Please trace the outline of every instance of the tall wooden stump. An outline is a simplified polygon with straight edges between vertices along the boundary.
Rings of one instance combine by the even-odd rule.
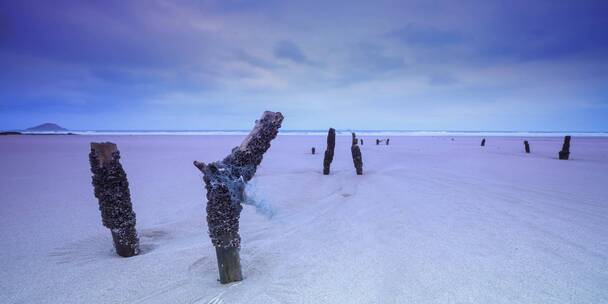
[[[114,246],[117,254],[123,257],[130,257],[139,254],[139,241],[135,227],[136,221],[135,214],[132,209],[132,205],[130,196],[129,185],[126,174],[119,161],[120,155],[116,145],[110,142],[103,143],[91,143],[91,151],[89,155],[89,159],[92,173],[92,183],[94,187],[94,195],[98,199],[103,225],[111,230]]]
[[[327,141],[327,148],[325,151],[324,159],[323,166],[324,164],[323,173],[324,175],[328,175],[330,172],[330,168],[332,160],[333,161],[335,145],[335,129],[331,128],[330,128],[328,132]]]
[[[243,279],[241,267],[240,262],[240,253],[239,255],[240,248],[236,247],[215,247],[219,274],[220,279],[220,283],[225,284],[232,282],[240,281]]]
[[[354,145],[352,146],[351,147],[351,153],[353,158],[353,162],[356,170],[356,174],[358,175],[362,175],[362,157],[361,153],[360,148],[358,145]]]
[[[386,145],[390,145],[389,144],[390,139],[388,137],[386,140]]]
[[[524,141],[525,151],[526,153],[530,153],[530,148],[529,144],[527,140]]]
[[[315,147],[312,147],[311,152],[314,156],[315,153]]]
[[[240,146],[234,148],[229,156],[220,161],[207,164],[195,160],[194,165],[204,174],[203,178],[207,192],[207,220],[209,231],[209,235],[216,250],[220,280],[222,284],[243,280],[239,253],[240,248],[239,221],[242,204],[246,199],[245,188],[247,182],[252,179],[263,158],[263,154],[270,148],[270,143],[277,135],[283,119],[282,113],[266,111],[256,123],[253,129]]]
[[[485,145],[486,140],[484,137],[481,142],[481,146],[484,147]]]
[[[380,141],[379,139],[376,139],[376,145],[379,145]]]
[[[364,144],[363,139],[360,139],[360,144],[363,145]]]
[[[569,135],[564,137],[564,141],[563,144],[562,149],[559,153],[559,159],[562,160],[568,160],[569,158],[570,150],[569,152],[570,147],[571,135],[570,137]]]
[[[357,144],[356,136],[354,132],[352,135],[353,139],[351,147],[351,152],[353,160],[354,165],[356,170],[356,174],[358,175],[362,175],[362,158],[360,148]]]

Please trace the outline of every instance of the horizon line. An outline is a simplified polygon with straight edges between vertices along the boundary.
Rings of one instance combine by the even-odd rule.
[[[587,130],[512,130],[469,130],[447,129],[363,129],[343,129],[333,128],[338,132],[423,132],[451,132],[474,133],[482,132],[493,133],[563,133],[567,132],[578,133],[608,133],[608,130],[599,131],[595,130],[591,131]],[[64,131],[29,131],[26,129],[10,129],[0,131],[4,132],[17,131],[22,132],[39,133],[50,132],[48,133],[71,132],[71,131],[78,132],[249,132],[251,129],[67,129]],[[326,132],[329,128],[324,129],[282,129],[278,132]]]

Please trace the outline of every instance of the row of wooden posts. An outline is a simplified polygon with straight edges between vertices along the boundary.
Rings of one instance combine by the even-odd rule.
[[[558,158],[561,160],[567,160],[569,159],[570,151],[570,146],[571,136],[568,135],[564,137],[562,148],[558,153]],[[525,139],[523,143],[524,145],[524,149],[526,153],[530,153],[531,152],[529,142]],[[481,146],[484,147],[486,143],[486,139],[484,137],[481,142]]]
[[[329,175],[330,171],[331,164],[333,160],[335,147],[335,139],[336,133],[335,129],[331,128],[328,130],[327,141],[327,148],[325,151],[323,165],[323,175]],[[351,154],[352,156],[356,174],[359,175],[363,175],[363,167],[361,151],[359,146],[359,142],[362,146],[364,143],[363,139],[357,139],[356,134],[352,132]],[[389,138],[385,139],[376,139],[376,143],[378,146],[380,142],[384,142],[389,146]],[[316,152],[316,148],[312,147],[310,152],[314,155]]]
[[[333,160],[335,147],[335,135],[336,137],[335,129],[330,128],[328,132],[327,141],[327,148],[325,151],[323,165],[323,175],[329,175],[330,171],[330,167]],[[352,136],[351,152],[357,176],[358,175],[362,175],[363,166],[362,161],[362,157],[359,145],[358,146],[359,141],[356,137],[356,135],[353,131]],[[363,144],[362,138],[360,143]],[[313,148],[313,155],[314,153],[314,146]]]
[[[389,143],[390,139],[388,138],[386,139],[376,139],[376,145],[378,145],[383,142],[387,145],[389,145]],[[330,137],[332,133],[333,135],[335,139],[335,130],[332,132],[333,128],[330,128],[330,130],[328,133],[328,141]],[[314,155],[316,152],[316,148],[314,147],[311,148],[311,153]],[[363,139],[359,139],[360,145],[364,145],[364,143]],[[354,137],[355,135],[355,133],[351,133],[353,134]],[[329,141],[328,142],[328,148],[329,146]],[[335,140],[333,141],[335,142]],[[335,145],[335,143],[333,144]]]
[[[270,148],[270,142],[276,137],[283,120],[282,113],[266,111],[256,123],[251,132],[239,146],[234,148],[230,154],[222,160],[207,164],[194,160],[194,166],[203,173],[203,179],[207,193],[207,220],[211,241],[215,248],[220,280],[223,284],[242,280],[242,276],[239,253],[240,249],[239,220],[245,196],[245,185],[254,175],[258,165],[262,162],[263,154]],[[139,254],[139,240],[136,228],[136,218],[132,206],[127,176],[120,162],[120,153],[115,143],[108,142],[91,143],[91,151],[89,155],[95,197],[98,199],[103,225],[111,230],[115,250],[118,255],[124,257],[131,257]],[[335,143],[335,129],[329,128],[323,164],[323,174],[328,176],[334,155]],[[352,133],[351,153],[357,176],[363,174],[363,166],[361,152],[358,142],[363,145],[363,139],[358,140],[355,133]],[[566,135],[562,149],[559,153],[559,159],[569,159],[570,137]],[[528,142],[524,141],[526,152],[531,152]],[[382,140],[388,145],[390,139]],[[485,137],[480,145],[485,146]],[[378,138],[376,144],[381,142]],[[314,147],[312,153],[316,152]]]
[[[245,196],[245,185],[254,175],[258,166],[261,162],[264,154],[270,146],[270,142],[275,138],[282,123],[283,117],[281,113],[266,111],[240,146],[234,148],[231,154],[222,160],[208,164],[194,160],[194,166],[203,173],[203,179],[207,193],[207,220],[210,238],[216,250],[218,269],[221,283],[228,283],[242,280],[242,276],[239,253],[240,249],[239,220]],[[115,143],[108,142],[92,143],[89,158],[95,197],[98,199],[103,225],[110,229],[116,253],[123,257],[132,257],[139,253],[139,240],[136,228],[136,216],[133,210],[127,176],[120,162],[120,153]],[[323,173],[328,176],[334,155],[335,143],[335,129],[329,128],[327,139],[327,148],[325,152]],[[357,175],[363,175],[363,166],[361,153],[358,143],[363,144],[363,139],[357,140],[355,133],[352,133],[351,153]]]

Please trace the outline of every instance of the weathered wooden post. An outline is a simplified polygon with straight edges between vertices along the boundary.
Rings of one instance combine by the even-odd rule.
[[[311,151],[314,156],[315,153],[315,147],[312,147]]]
[[[357,145],[358,141],[357,137],[356,139],[356,134],[353,132],[351,132],[352,137],[352,141],[351,146],[353,145]]]
[[[526,153],[530,153],[530,148],[529,144],[527,140],[524,140],[525,151]]]
[[[356,174],[358,175],[362,175],[362,158],[360,148],[357,144],[356,136],[354,132],[352,134],[353,139],[351,148],[351,152],[353,160],[354,165],[356,170]]]
[[[220,281],[223,284],[242,280],[239,251],[240,251],[239,219],[242,208],[241,204],[246,200],[245,189],[246,183],[253,178],[258,166],[261,162],[264,154],[270,147],[270,142],[276,137],[284,116],[279,112],[265,111],[260,119],[256,121],[254,128],[239,146],[234,148],[230,154],[221,161],[214,162],[206,165],[202,162],[194,161],[194,165],[204,174],[203,178],[207,192],[207,220],[210,238],[216,250]]]
[[[331,163],[333,160],[335,145],[335,129],[331,128],[330,128],[328,132],[327,141],[327,148],[325,151],[323,166],[324,164],[323,174],[327,176],[330,172],[330,167]]]
[[[484,137],[481,142],[481,146],[484,147],[485,145],[486,140]]]
[[[380,141],[379,139],[376,139],[376,145],[379,145]]]
[[[92,183],[94,187],[94,195],[98,199],[103,225],[111,230],[114,246],[117,254],[123,257],[130,257],[139,254],[139,241],[135,227],[136,221],[136,216],[132,209],[132,205],[130,196],[129,185],[126,174],[119,161],[120,157],[116,144],[109,142],[102,143],[91,143],[91,151],[89,155],[89,159],[92,173]]]
[[[562,149],[559,153],[559,159],[562,160],[568,160],[569,158],[570,150],[569,152],[570,147],[571,135],[570,137],[569,135],[564,137],[564,141],[563,144]]]
[[[360,144],[363,145],[364,144],[363,139],[360,139]]]
[[[390,139],[388,137],[386,140],[386,145],[390,145],[389,144]]]

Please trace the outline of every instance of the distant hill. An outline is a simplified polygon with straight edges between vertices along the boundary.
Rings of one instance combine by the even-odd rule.
[[[68,131],[68,130],[54,123],[44,123],[27,129],[24,131],[37,132],[55,132]]]

